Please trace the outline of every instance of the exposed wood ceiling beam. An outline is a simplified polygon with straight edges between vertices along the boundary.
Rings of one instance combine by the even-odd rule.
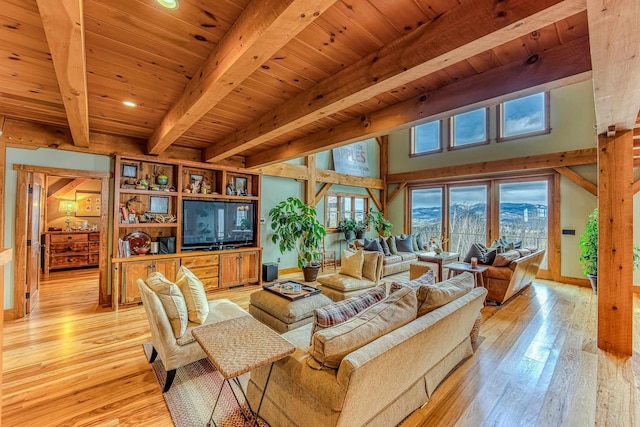
[[[570,168],[568,167],[558,167],[553,169],[557,170],[556,171],[573,182],[577,185],[589,192],[597,197],[598,193],[597,185],[588,180]]]
[[[527,62],[519,62],[502,66],[457,82],[415,98],[380,110],[363,117],[352,120],[264,151],[258,155],[246,157],[246,166],[251,168],[298,157],[307,153],[314,153],[347,143],[361,140],[408,127],[426,118],[440,118],[452,114],[457,108],[471,108],[476,104],[497,103],[521,94],[550,89],[590,79],[590,66],[588,40],[586,37],[538,54],[538,60],[531,64]]]
[[[51,54],[56,76],[62,97],[74,145],[81,147],[89,147],[89,124],[87,86],[87,74],[85,46],[83,6],[83,0],[36,0]]]
[[[334,171],[316,169],[316,182],[321,183],[326,183],[344,185],[366,188],[379,189],[383,189],[384,184],[382,179],[369,177],[362,177],[343,174]],[[307,166],[303,165],[295,165],[283,163],[281,164],[273,164],[256,170],[264,175],[271,176],[294,179],[300,181],[307,181],[309,177],[309,170]]]
[[[543,169],[589,164],[595,164],[597,160],[597,148],[570,151],[537,155],[509,159],[484,162],[462,165],[456,165],[439,168],[392,174],[388,174],[387,183],[398,183],[416,181],[422,181],[447,178],[474,176],[500,173],[533,171]]]
[[[640,18],[640,2],[636,0],[587,0],[589,33],[593,66],[593,74],[597,128],[598,135],[606,132],[610,126],[614,126],[617,131],[634,129],[640,105],[640,79],[635,76],[640,75]]]
[[[54,193],[47,197],[47,202],[49,202],[62,197],[66,194],[73,190],[74,190],[84,182],[86,181],[86,178],[77,178],[68,183],[61,188],[54,192]]]
[[[150,154],[158,154],[162,152],[265,62],[337,0],[253,0],[247,7],[187,85],[184,91],[169,110],[149,139],[147,149]]]
[[[470,0],[446,13],[434,21],[415,30],[326,79],[310,89],[265,114],[252,127],[236,133],[205,149],[203,160],[215,162],[258,145],[275,137],[352,106],[455,63],[481,53],[521,36],[583,11],[586,6],[583,0],[566,0],[522,1],[515,5],[509,2],[497,3],[480,0]],[[466,21],[470,25],[460,25]]]

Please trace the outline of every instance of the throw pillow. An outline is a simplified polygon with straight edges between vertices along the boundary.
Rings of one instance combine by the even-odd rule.
[[[354,252],[344,250],[342,256],[340,274],[347,275],[358,279],[362,279],[362,270],[364,259],[362,250],[358,250]]]
[[[370,280],[375,282],[380,278],[375,276],[378,274],[378,260],[380,256],[379,252],[368,251],[363,253],[362,278]]]
[[[496,249],[492,249],[487,251],[484,255],[482,259],[479,258],[479,263],[485,265],[493,265],[495,259],[497,255],[497,251]]]
[[[385,298],[385,286],[377,286],[356,296],[342,300],[314,310],[314,317],[312,330],[312,334],[318,331],[341,323],[351,318],[368,307]]]
[[[419,288],[425,285],[435,285],[435,280],[434,273],[431,269],[421,276],[416,279],[409,281],[394,281],[390,286],[390,293],[394,293],[403,287],[408,287],[414,290],[417,294]],[[425,300],[417,299],[418,307],[420,307]]]
[[[313,335],[309,352],[310,356],[307,360],[308,365],[315,369],[337,369],[345,356],[386,334],[409,323],[416,318],[417,304],[415,292],[408,288],[403,288],[379,302],[372,305],[348,320],[333,327],[318,331]]]
[[[492,265],[496,267],[505,267],[509,265],[513,261],[519,258],[520,256],[519,252],[515,250],[511,250],[497,255]]]
[[[380,237],[379,241],[383,250],[384,257],[385,256],[391,256],[391,252],[386,238],[382,237]]]
[[[389,236],[386,241],[389,247],[392,255],[398,255],[398,250],[395,242],[395,238],[394,236]]]
[[[416,242],[418,247],[417,251],[423,251],[425,248],[425,244],[422,238],[422,235],[420,234],[416,234],[415,237]]]
[[[176,285],[180,288],[185,300],[188,312],[188,317],[189,321],[199,324],[203,324],[208,316],[209,308],[206,292],[202,283],[190,270],[183,266],[181,266],[178,271],[176,277]]]
[[[514,249],[518,249],[522,248],[522,244],[523,244],[522,240],[518,241],[513,242]]]
[[[383,249],[379,241],[374,239],[374,240],[365,239],[365,246],[362,248],[366,251],[375,251],[383,253]]]
[[[418,235],[412,235],[413,250],[414,252],[418,252],[420,249],[417,241]]]
[[[504,246],[499,240],[494,240],[489,248],[490,249],[495,249],[498,254],[503,252]]]
[[[188,321],[188,313],[185,299],[177,285],[171,282],[160,272],[155,272],[147,277],[146,282],[151,289],[157,294],[169,319],[175,338],[179,338],[186,332]]]
[[[395,241],[396,247],[398,252],[409,252],[413,253],[413,237],[409,235],[404,237],[398,236],[395,237]]]
[[[476,257],[479,261],[483,258],[484,258],[485,253],[482,249],[480,245],[476,243],[472,243],[472,244],[468,251],[463,260],[466,263],[470,263],[472,257]]]
[[[419,305],[417,315],[419,317],[432,311],[458,298],[471,291],[474,287],[474,279],[471,273],[465,272],[443,282],[437,284],[421,286],[417,291],[417,300],[423,302]]]

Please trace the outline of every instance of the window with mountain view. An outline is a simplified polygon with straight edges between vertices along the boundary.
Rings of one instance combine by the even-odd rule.
[[[498,140],[506,140],[518,137],[538,135],[550,132],[549,109],[549,96],[548,92],[543,92],[505,102],[498,106],[499,128]]]
[[[522,241],[522,247],[534,247],[540,249],[546,249],[548,240],[548,180],[536,180],[535,181],[513,182],[502,183],[498,184],[500,203],[499,217],[500,221],[499,232],[501,237],[509,241]],[[541,269],[547,269],[547,254],[541,264]]]
[[[343,218],[350,218],[358,221],[362,221],[368,211],[369,203],[369,198],[366,196],[354,194],[330,193],[325,196],[325,204],[326,210],[325,219],[325,229],[336,229]]]
[[[458,148],[468,146],[480,145],[489,143],[488,126],[488,108],[479,109],[456,115],[451,118],[451,126],[450,133],[451,137],[450,144],[450,148]]]
[[[442,151],[441,136],[441,128],[440,121],[434,121],[411,128],[411,155],[422,155]]]
[[[485,244],[487,237],[487,185],[475,185],[471,186],[462,186],[450,187],[449,192],[449,236],[450,240],[449,247],[450,251],[459,253],[463,256],[474,242]]]
[[[411,234],[421,234],[423,238],[426,243],[431,236],[439,236],[442,234],[443,216],[443,187],[436,187],[434,188],[414,189],[410,191],[411,215]]]

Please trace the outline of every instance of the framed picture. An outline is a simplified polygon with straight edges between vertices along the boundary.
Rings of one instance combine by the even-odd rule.
[[[203,175],[195,174],[190,174],[190,182],[200,181],[202,182],[204,178],[203,179]]]
[[[246,177],[234,177],[233,182],[234,187],[237,195],[246,195],[247,193],[247,182],[248,182]]]
[[[156,214],[169,214],[169,197],[150,196],[150,203],[149,212]]]
[[[78,217],[99,217],[101,212],[101,193],[96,193],[76,192],[76,200],[78,207],[75,216]]]
[[[122,169],[121,173],[122,177],[133,178],[137,178],[138,173],[138,169],[137,165],[129,164],[122,164]]]

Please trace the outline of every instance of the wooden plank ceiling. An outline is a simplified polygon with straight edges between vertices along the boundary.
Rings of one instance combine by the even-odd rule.
[[[591,78],[590,27],[598,29],[602,24],[591,25],[585,0],[525,0],[500,2],[484,0],[393,0],[180,0],[176,10],[165,9],[154,0],[4,0],[0,13],[0,115],[11,121],[30,122],[70,139],[79,151],[110,152],[106,145],[116,137],[118,150],[127,139],[149,154],[160,155],[170,152],[188,152],[205,161],[225,162],[232,158],[253,168],[403,128],[470,105],[491,104],[514,92],[523,94]],[[86,119],[89,125],[89,138],[86,142]],[[136,103],[136,107],[125,106],[124,101]]]

